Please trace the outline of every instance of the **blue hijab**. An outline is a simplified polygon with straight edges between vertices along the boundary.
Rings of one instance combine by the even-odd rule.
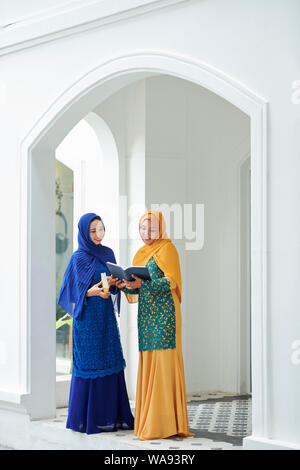
[[[72,255],[67,266],[59,294],[57,303],[75,319],[79,319],[81,315],[85,301],[87,291],[89,287],[95,271],[98,259],[106,266],[106,262],[110,262],[117,263],[112,249],[101,244],[96,245],[90,237],[90,224],[93,219],[97,218],[103,222],[101,218],[96,213],[86,213],[80,219],[78,225],[78,249]],[[120,301],[121,295],[120,290],[116,288],[117,292],[116,296],[118,316],[120,313]]]

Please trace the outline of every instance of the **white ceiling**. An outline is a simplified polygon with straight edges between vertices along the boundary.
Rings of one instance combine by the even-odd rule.
[[[92,3],[91,0],[18,0],[11,0],[9,1],[4,1],[0,2],[0,24],[2,27],[8,24],[14,23],[26,19],[39,15],[55,13],[58,8],[67,8],[71,6],[79,6]]]

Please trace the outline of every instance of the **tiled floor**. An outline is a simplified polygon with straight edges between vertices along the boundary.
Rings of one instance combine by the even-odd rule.
[[[195,437],[203,437],[228,443],[237,446],[242,446],[242,442],[243,438],[251,434],[251,395],[241,395],[223,394],[216,392],[217,393],[199,394],[195,396],[189,397],[188,406],[188,412],[190,429],[195,433]]]
[[[120,431],[113,433],[101,433],[101,438],[120,442],[123,445],[133,445],[138,448],[155,450],[159,449],[164,450],[170,449],[193,450],[197,449],[201,450],[242,450],[242,438],[251,434],[251,395],[244,395],[226,394],[218,392],[208,392],[188,397],[188,413],[190,429],[196,436],[182,439],[177,437],[159,440],[141,441],[135,436],[132,431]],[[48,426],[61,428],[65,427],[67,415],[67,408],[62,409],[58,409],[56,419],[52,420],[48,420],[44,422]],[[130,402],[133,411],[134,413],[134,402]]]

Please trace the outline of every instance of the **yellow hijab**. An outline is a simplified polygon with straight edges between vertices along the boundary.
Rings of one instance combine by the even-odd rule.
[[[149,245],[144,245],[138,250],[133,259],[133,265],[140,266],[145,266],[148,261],[153,257],[160,269],[164,272],[164,276],[172,279],[176,283],[176,287],[175,291],[181,303],[181,275],[179,258],[177,250],[171,239],[167,237],[165,220],[161,212],[152,210],[144,213],[139,220],[139,231],[143,221],[146,219],[151,219],[151,216],[156,217],[159,222],[159,237]]]

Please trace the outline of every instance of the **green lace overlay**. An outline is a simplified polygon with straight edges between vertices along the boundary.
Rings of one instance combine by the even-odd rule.
[[[141,289],[123,289],[123,292],[131,294],[139,294],[138,317],[138,329],[139,351],[147,351],[159,349],[173,349],[176,347],[175,338],[176,333],[175,308],[169,280],[165,277],[163,272],[157,265],[153,257],[148,261],[147,266],[151,277],[151,281],[142,281]]]

